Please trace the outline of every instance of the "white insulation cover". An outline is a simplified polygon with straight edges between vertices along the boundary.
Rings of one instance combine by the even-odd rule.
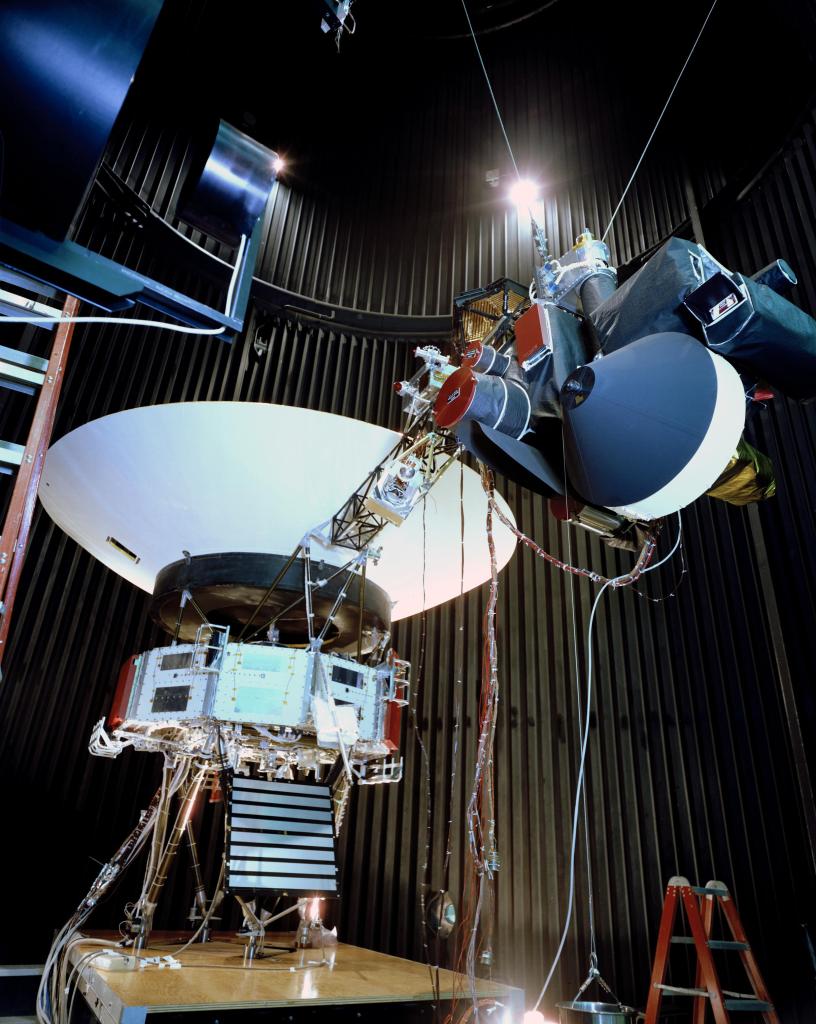
[[[39,493],[46,511],[64,531],[109,568],[151,594],[158,571],[188,553],[194,555],[240,551],[290,554],[306,532],[330,519],[399,440],[399,433],[346,417],[299,408],[259,403],[202,402],[158,405],[119,412],[85,424],[58,440],[48,451]],[[420,502],[401,526],[388,525],[375,542],[383,551],[378,565],[369,564],[367,577],[387,592],[394,603],[393,618],[397,620],[435,606],[489,580],[490,570],[485,524],[487,505],[478,474],[464,466],[464,581],[460,583],[460,465],[450,467],[425,498],[425,512]],[[498,566],[503,567],[512,556],[516,539],[499,521],[494,522]],[[343,565],[353,554],[347,549],[321,548],[313,542],[313,557],[323,555],[333,564]],[[108,541],[109,537],[138,557],[137,563]],[[496,499],[511,522],[513,517],[502,497]],[[423,602],[423,546],[425,566]]]

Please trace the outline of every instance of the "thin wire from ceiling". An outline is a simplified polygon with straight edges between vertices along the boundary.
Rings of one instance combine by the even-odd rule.
[[[662,109],[648,138],[645,146],[625,187],[618,203],[602,236],[602,240],[605,240],[630,188],[670,103],[712,14],[717,4],[717,0],[714,0],[695,39],[690,51],[678,75]]]
[[[517,179],[521,178],[519,170],[495,95],[481,52],[465,0],[461,0],[462,5],[472,38],[498,120]]]
[[[718,0],[714,0],[711,5],[650,134],[602,236],[602,240],[606,239],[659,127],[717,4]],[[466,0],[460,0],[468,25],[470,35],[473,41],[499,124],[517,179],[522,179],[490,78],[481,51],[467,5]],[[515,21],[525,20],[539,11],[535,11],[521,17]],[[555,0],[544,6],[550,6]]]

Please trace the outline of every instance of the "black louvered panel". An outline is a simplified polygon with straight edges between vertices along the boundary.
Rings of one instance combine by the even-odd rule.
[[[336,864],[332,796],[328,786],[236,777],[232,778],[227,816],[227,836],[226,884],[229,892],[266,891],[308,896],[339,895]]]

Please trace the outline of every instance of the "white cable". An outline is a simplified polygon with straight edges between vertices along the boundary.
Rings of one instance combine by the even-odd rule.
[[[678,533],[674,544],[670,552],[662,559],[655,564],[643,569],[641,574],[655,570],[670,560],[675,553],[680,543],[682,535],[682,526],[681,511],[677,510],[678,526]]]
[[[233,296],[239,270],[242,264],[247,238],[247,236],[242,234],[237,252],[235,266],[233,270],[228,288],[225,306],[225,313],[227,316],[231,315],[233,302]]]
[[[587,687],[585,719],[582,739],[578,777],[575,791],[571,846],[568,902],[566,918],[557,951],[533,1009],[537,1010],[548,988],[562,953],[571,923],[574,899],[575,875],[575,860],[579,815],[591,716],[592,686],[592,634],[595,616],[600,599],[607,588],[616,581],[608,580],[597,593],[592,608],[588,624],[587,643]]]
[[[575,872],[575,861],[578,824],[583,786],[589,729],[592,692],[592,633],[596,611],[601,597],[607,587],[615,584],[623,576],[606,581],[597,593],[592,608],[588,624],[587,643],[587,690],[585,718],[580,757],[579,773],[575,792],[570,860],[569,888],[567,914],[558,948],[551,966],[534,1007],[537,1010],[548,988],[563,951],[571,921],[574,902]],[[679,546],[682,535],[682,524],[681,513],[678,509],[678,535],[670,552],[654,565],[642,571],[646,572],[658,568],[672,558]]]
[[[48,324],[60,325],[64,323],[87,324],[114,324],[136,326],[155,327],[181,333],[199,335],[216,335],[224,333],[226,327],[207,329],[172,324],[165,322],[126,318],[104,317],[64,317],[60,318],[42,317],[1,317],[0,323],[11,323],[39,325]]]
[[[108,324],[153,327],[185,334],[214,336],[222,334],[226,331],[226,327],[205,329],[159,321],[131,318],[87,316],[67,317],[50,317],[2,316],[0,320],[0,324],[9,323],[39,325],[57,325],[66,323],[83,324]],[[247,236],[242,235],[237,258],[228,288],[224,315],[231,315],[234,291],[240,269]]]

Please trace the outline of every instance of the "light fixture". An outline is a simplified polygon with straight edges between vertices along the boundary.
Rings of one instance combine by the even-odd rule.
[[[523,1018],[523,1024],[551,1024],[551,1022],[547,1021],[541,1011],[533,1009],[525,1012]]]
[[[509,191],[509,199],[515,206],[521,209],[526,209],[531,207],[535,203],[538,198],[540,185],[530,179],[518,178]]]
[[[278,175],[284,170],[285,166],[285,161],[278,155],[273,162],[273,169],[276,175]]]

